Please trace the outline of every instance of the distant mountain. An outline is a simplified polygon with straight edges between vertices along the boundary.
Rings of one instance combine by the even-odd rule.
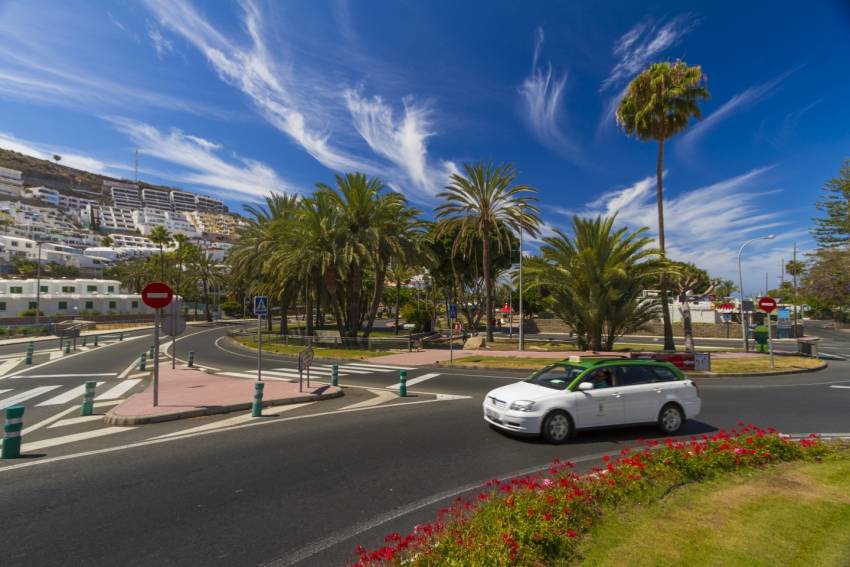
[[[23,175],[24,186],[45,186],[68,193],[90,198],[100,198],[107,202],[110,196],[103,194],[103,181],[115,181],[132,182],[132,180],[119,179],[80,170],[63,165],[59,163],[37,158],[9,150],[0,148],[0,166],[21,171]],[[139,181],[139,186],[170,190],[174,188],[151,184]]]

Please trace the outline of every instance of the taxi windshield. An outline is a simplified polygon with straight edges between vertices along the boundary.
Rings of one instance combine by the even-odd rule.
[[[566,365],[554,365],[543,369],[537,372],[525,381],[538,385],[559,390],[566,390],[570,383],[584,371],[582,367]]]

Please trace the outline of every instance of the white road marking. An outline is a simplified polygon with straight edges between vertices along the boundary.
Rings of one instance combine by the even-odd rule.
[[[408,387],[425,381],[440,375],[439,373],[428,373],[406,381],[406,384]],[[400,382],[387,386],[388,388],[397,389],[400,387]]]
[[[52,361],[62,357],[64,353],[60,350],[49,351],[49,361]]]
[[[11,391],[11,389],[0,389],[0,394],[2,394],[6,392]]]
[[[386,390],[382,390],[368,389],[369,392],[375,395],[373,398],[340,408],[342,410],[370,407],[378,405],[398,397],[396,393]]]
[[[90,421],[103,420],[104,415],[91,415],[89,416],[81,416],[58,421],[47,427],[52,428],[74,425],[81,423],[86,423]]]
[[[186,430],[182,430],[158,436],[151,439],[161,439],[214,430],[227,428],[249,422],[253,420],[262,419],[253,417],[250,413],[226,419],[225,419]],[[314,404],[316,402],[308,402],[300,404],[288,404],[263,408],[262,413],[263,417],[280,415],[282,413]]]
[[[350,363],[347,365],[353,366],[357,368],[361,368],[370,369],[381,371],[396,370],[416,370],[416,367],[404,367],[400,366],[388,365],[365,363]]]
[[[220,375],[238,378],[244,378],[256,380],[257,376],[256,372],[225,372],[217,374]],[[263,371],[262,378],[264,380],[294,382],[295,380],[291,377],[282,377],[269,375],[269,371]]]
[[[27,435],[37,430],[45,427],[59,420],[69,414],[80,411],[78,407],[72,406],[52,416],[34,424],[22,431],[22,436]],[[115,405],[124,400],[115,400],[113,401],[109,401],[95,402],[94,405],[95,408],[103,407],[111,405]]]
[[[0,364],[0,376],[4,375],[9,371],[13,369],[17,366],[22,362],[24,362],[25,358],[18,356],[18,357],[6,360]]]
[[[311,367],[310,370],[311,376],[315,375],[318,376],[331,376],[333,371],[329,370],[318,369]],[[294,368],[281,367],[273,369],[272,372],[282,372],[292,374],[293,372],[296,376],[298,374],[298,370]],[[306,377],[307,372],[306,368],[303,372]],[[264,369],[264,373],[266,372]]]
[[[338,371],[342,371],[340,373],[341,376],[343,372],[357,374],[371,374],[374,372],[367,371],[360,368],[355,367],[348,365],[338,365]],[[318,368],[326,368],[332,371],[332,365],[317,365]]]
[[[832,385],[831,388],[844,389],[850,389],[850,386]]]
[[[444,394],[436,394],[437,400],[444,401],[464,399],[471,399],[473,396],[458,395]]]
[[[27,374],[14,376],[14,379],[31,378],[62,378],[85,377],[115,377],[116,373],[78,373],[76,374]]]
[[[82,384],[48,400],[47,400],[36,405],[36,407],[39,407],[55,405],[62,405],[76,399],[81,398],[85,391],[85,384]],[[98,387],[104,383],[102,382],[97,382]]]
[[[106,428],[96,429],[91,431],[47,439],[31,443],[25,443],[22,448],[22,453],[27,453],[41,450],[47,448],[85,440],[97,438],[135,429],[135,427],[108,427]]]
[[[122,396],[142,381],[141,379],[126,379],[110,389],[96,397],[95,400],[107,400],[120,398]]]
[[[17,404],[44,394],[60,387],[58,384],[54,386],[43,386],[31,389],[21,393],[11,396],[0,401],[0,409],[4,409],[10,406]]]

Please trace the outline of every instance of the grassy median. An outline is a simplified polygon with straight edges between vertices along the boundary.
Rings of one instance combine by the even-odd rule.
[[[649,506],[635,507],[608,515],[593,529],[576,554],[584,558],[577,564],[594,567],[619,566],[693,565],[754,566],[791,565],[850,566],[850,456],[845,451],[841,458],[821,463],[797,462],[686,487]]]
[[[769,355],[763,355],[756,357],[717,359],[711,359],[711,372],[719,374],[750,374],[767,372],[784,371],[803,370],[821,367],[824,363],[819,359],[796,356],[774,356],[775,368],[770,367]]]
[[[473,355],[455,359],[454,366],[464,368],[483,368],[506,369],[529,370],[535,370],[556,362],[562,361],[564,357],[550,358],[535,358],[516,356],[494,356]],[[442,366],[449,366],[449,361],[444,361],[438,364]]]
[[[354,349],[332,348],[318,347],[314,346],[313,350],[316,358],[321,358],[345,360],[362,360],[406,352],[408,350],[388,351],[373,351]],[[263,343],[263,351],[287,355],[296,356],[306,347],[303,345],[290,345],[275,343]],[[246,346],[256,349],[257,345],[256,339],[251,337],[234,337],[235,340]]]

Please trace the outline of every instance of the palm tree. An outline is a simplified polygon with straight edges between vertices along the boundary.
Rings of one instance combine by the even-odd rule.
[[[221,266],[217,264],[212,255],[206,251],[196,247],[194,256],[191,260],[192,268],[193,272],[201,284],[205,305],[205,317],[208,322],[212,322],[212,316],[210,308],[210,289],[212,285],[219,285],[224,282],[224,272]]]
[[[453,254],[458,252],[464,241],[474,238],[479,239],[482,246],[481,253],[482,270],[485,287],[485,305],[487,342],[493,341],[493,282],[491,266],[491,245],[495,244],[497,249],[510,248],[510,236],[521,227],[530,235],[537,235],[540,222],[539,211],[534,204],[536,189],[527,185],[514,183],[518,175],[512,164],[497,166],[480,163],[475,165],[464,164],[464,175],[452,174],[449,184],[438,196],[445,201],[436,208],[437,218],[444,222],[445,231],[458,226],[459,234]]]
[[[106,235],[100,238],[100,245],[103,247],[112,247],[114,243],[114,239],[110,236]]]
[[[655,63],[640,74],[629,84],[627,92],[620,102],[616,117],[619,126],[627,133],[643,141],[654,140],[658,141],[657,177],[658,242],[661,255],[665,256],[665,245],[663,207],[663,190],[662,186],[664,143],[687,127],[691,117],[700,118],[701,114],[698,101],[710,97],[705,85],[705,79],[700,66],[689,66],[683,61]],[[666,277],[662,274],[660,282],[660,290],[664,328],[664,350],[675,350],[667,293]]]
[[[158,245],[159,249],[160,263],[160,276],[161,280],[165,281],[164,245],[170,243],[172,239],[172,236],[164,226],[158,225],[152,229],[148,237],[151,242]]]
[[[633,232],[626,228],[614,229],[615,217],[585,219],[575,216],[572,220],[572,237],[557,228],[554,236],[544,238],[540,256],[526,261],[527,288],[546,290],[548,294],[543,300],[561,319],[575,330],[580,349],[611,350],[617,337],[640,328],[646,323],[657,316],[657,302],[642,297],[643,291],[665,266],[658,250],[650,247],[652,240],[646,227]]]

